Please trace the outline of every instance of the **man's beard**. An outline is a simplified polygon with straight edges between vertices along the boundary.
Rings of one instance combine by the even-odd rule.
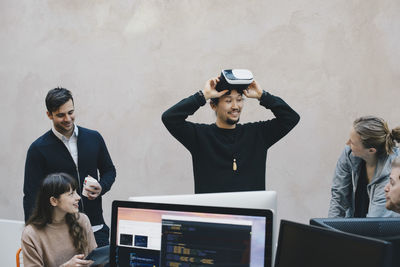
[[[239,118],[236,120],[232,120],[228,118],[226,121],[229,125],[234,125],[238,123],[240,118]]]
[[[400,205],[397,205],[392,202],[387,202],[386,205],[386,209],[391,210],[395,212],[400,213]]]

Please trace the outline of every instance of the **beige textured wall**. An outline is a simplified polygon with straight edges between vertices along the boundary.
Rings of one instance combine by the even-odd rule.
[[[400,48],[400,2],[396,0],[337,0],[327,1],[313,0],[249,1],[227,0],[139,0],[135,1],[77,0],[22,1],[2,0],[0,4],[0,112],[2,127],[0,134],[1,145],[0,160],[1,179],[0,212],[3,219],[23,219],[22,192],[24,163],[28,145],[52,126],[45,114],[44,97],[48,90],[60,85],[73,91],[75,97],[77,124],[99,130],[105,139],[118,172],[116,183],[105,199],[105,215],[109,221],[111,200],[137,195],[193,193],[192,169],[190,154],[165,130],[160,119],[161,113],[179,100],[202,88],[207,79],[218,74],[222,68],[249,68],[264,89],[283,98],[302,115],[301,122],[289,135],[270,149],[267,164],[267,188],[279,192],[279,217],[305,222],[311,217],[323,217],[327,215],[331,178],[337,158],[346,140],[353,119],[359,115],[376,114],[388,120],[391,127],[400,125]],[[256,101],[247,99],[241,122],[271,118],[272,114],[260,107]],[[193,116],[192,121],[213,122],[215,118],[209,107],[204,107]]]

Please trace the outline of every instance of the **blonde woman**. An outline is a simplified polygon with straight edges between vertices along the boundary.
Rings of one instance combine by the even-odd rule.
[[[331,198],[329,212],[329,217],[384,217],[397,216],[393,212],[386,209],[385,206],[386,201],[384,188],[388,181],[391,169],[391,164],[394,158],[400,154],[399,150],[396,146],[396,141],[400,142],[400,127],[390,130],[387,124],[383,119],[373,116],[358,117],[354,122],[350,133],[350,137],[337,163],[333,180],[331,191]]]

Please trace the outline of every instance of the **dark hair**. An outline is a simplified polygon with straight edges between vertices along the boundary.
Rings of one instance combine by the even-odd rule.
[[[395,141],[400,142],[400,126],[390,130],[386,122],[381,118],[374,116],[365,116],[359,118],[354,121],[353,125],[354,129],[360,136],[362,143],[365,148],[376,148],[378,156],[387,155],[391,154],[396,144]]]
[[[240,90],[232,89],[230,90],[222,96],[229,95],[230,95],[232,90],[238,91],[237,92],[241,95],[243,95],[243,90]],[[211,98],[210,100],[214,105],[218,105],[219,101],[219,98]]]
[[[39,229],[43,229],[48,224],[52,223],[54,208],[50,202],[50,197],[59,198],[64,193],[77,189],[77,182],[73,177],[65,173],[55,173],[49,175],[43,180],[36,199],[36,204],[32,214],[26,223],[26,225],[32,225]],[[82,227],[78,222],[79,217],[79,213],[73,214],[67,212],[65,219],[68,226],[70,235],[73,241],[74,246],[79,253],[85,253],[87,248],[87,237],[85,232]]]
[[[52,113],[53,112],[58,110],[60,106],[64,104],[71,99],[73,103],[73,100],[72,93],[68,90],[64,88],[59,87],[52,89],[47,93],[47,95],[45,101],[48,112]]]

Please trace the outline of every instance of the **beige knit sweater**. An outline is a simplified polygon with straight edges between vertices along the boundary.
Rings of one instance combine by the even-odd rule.
[[[72,239],[70,236],[67,224],[64,222],[62,223],[55,223],[49,224],[43,229],[39,230],[31,225],[26,226],[22,234],[21,244],[23,256],[23,262],[25,267],[36,267],[40,266],[51,267],[57,267],[70,260],[73,256],[78,254],[73,245]],[[88,217],[84,214],[80,213],[79,223],[87,233],[88,241],[88,247],[85,252],[85,256],[97,246]]]

